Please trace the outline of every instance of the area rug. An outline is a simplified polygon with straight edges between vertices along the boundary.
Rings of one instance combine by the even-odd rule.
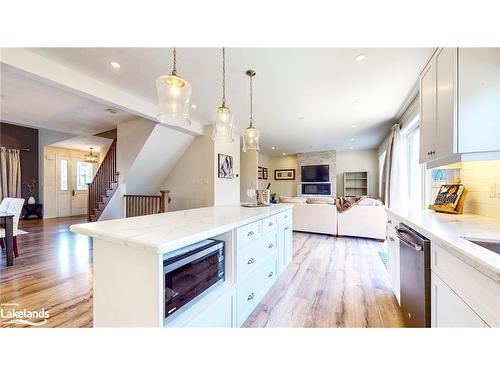
[[[388,254],[387,252],[383,252],[379,251],[378,253],[383,263],[387,270],[388,266]]]

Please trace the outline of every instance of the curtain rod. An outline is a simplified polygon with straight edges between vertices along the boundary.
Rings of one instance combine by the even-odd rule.
[[[18,150],[21,151],[29,152],[32,151],[28,148],[22,148]],[[18,149],[9,148],[1,146],[3,147],[1,148],[4,148],[8,150],[16,150]]]

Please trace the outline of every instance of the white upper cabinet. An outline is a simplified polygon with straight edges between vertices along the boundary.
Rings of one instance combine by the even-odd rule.
[[[500,150],[500,48],[438,48],[420,75],[420,107],[421,129],[420,158],[421,163],[432,161],[434,166],[451,162],[460,161],[461,155],[469,153],[494,152]]]
[[[458,136],[458,152],[479,152],[500,150],[500,48],[460,48],[458,52],[459,66],[459,89],[458,93],[460,130]]]
[[[436,130],[435,108],[436,102],[435,68],[435,60],[433,59],[426,67],[420,77],[420,107],[421,111],[420,148],[420,163],[428,161],[433,158],[433,153],[435,148]]]

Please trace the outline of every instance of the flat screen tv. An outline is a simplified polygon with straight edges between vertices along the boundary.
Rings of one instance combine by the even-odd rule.
[[[329,182],[329,165],[311,165],[307,166],[301,166],[301,182]]]

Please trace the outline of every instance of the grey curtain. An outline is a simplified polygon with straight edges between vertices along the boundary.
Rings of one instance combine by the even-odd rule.
[[[0,150],[0,195],[1,199],[6,197],[21,198],[21,175],[20,154],[20,150],[12,150],[1,147]]]

